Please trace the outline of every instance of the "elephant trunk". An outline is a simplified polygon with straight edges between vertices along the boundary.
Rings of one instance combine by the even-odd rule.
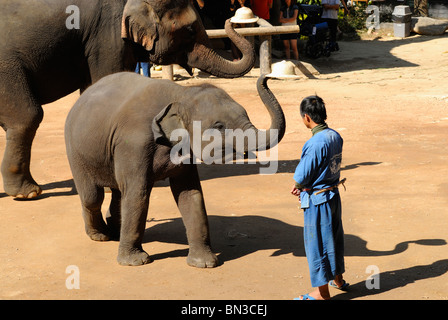
[[[242,53],[242,57],[241,60],[233,62],[226,59],[221,56],[210,47],[209,41],[205,31],[201,32],[200,39],[195,45],[192,51],[188,55],[188,64],[190,67],[194,67],[218,77],[225,78],[234,78],[243,76],[253,68],[255,61],[255,54],[253,46],[246,39],[235,32],[229,18],[225,24],[225,31],[230,39]]]
[[[285,133],[286,125],[285,117],[281,107],[277,99],[267,85],[268,78],[265,74],[259,77],[257,84],[257,89],[261,99],[268,111],[271,118],[271,124],[269,129],[265,131],[257,128],[250,123],[250,127],[256,132],[257,139],[256,150],[250,150],[247,144],[245,144],[245,152],[254,151],[260,151],[269,149],[273,147],[281,141]],[[257,140],[261,137],[264,140]]]

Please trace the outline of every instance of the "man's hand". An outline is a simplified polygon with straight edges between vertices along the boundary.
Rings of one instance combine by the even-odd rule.
[[[300,195],[301,189],[296,188],[296,187],[294,184],[293,186],[290,192],[291,192],[291,194],[295,196],[299,196],[300,198]]]

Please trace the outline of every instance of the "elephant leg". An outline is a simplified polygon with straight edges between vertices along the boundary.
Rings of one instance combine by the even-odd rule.
[[[41,194],[42,190],[37,184],[31,175],[30,170],[31,148],[32,142],[35,134],[34,130],[19,128],[8,128],[6,131],[6,146],[2,163],[1,170],[4,182],[4,188],[6,193],[11,196],[19,198],[34,198]]]
[[[210,247],[210,241],[208,221],[201,187],[196,165],[186,165],[185,170],[181,175],[170,178],[170,185],[172,192],[182,216],[183,221],[185,226],[189,245],[189,253],[187,259],[187,265],[203,268],[206,267],[214,267],[218,265],[218,260],[216,256],[212,251]]]
[[[148,254],[142,249],[142,242],[145,229],[147,213],[148,213],[149,199],[150,192],[142,188],[138,188],[138,189],[127,186],[128,191],[122,192],[121,205],[121,226],[119,250],[117,260],[120,265],[126,265],[133,266],[146,264],[152,262]]]
[[[83,181],[81,185],[76,179],[74,176],[76,185],[81,201],[86,234],[94,241],[108,241],[111,239],[108,228],[102,217],[101,207],[104,199],[104,189],[88,181]]]
[[[108,212],[107,211],[106,217],[107,225],[110,231],[111,235],[114,239],[119,239],[120,235],[121,219],[121,193],[119,190],[111,188],[112,194],[111,201]]]
[[[29,92],[28,88],[22,83],[18,84],[4,81],[0,86],[0,125],[6,130],[6,146],[1,167],[5,192],[9,195],[19,198],[34,198],[41,194],[42,191],[33,178],[30,172],[31,146],[35,136],[36,131],[43,118],[43,111],[40,105],[37,105]],[[16,76],[20,79],[20,73]]]

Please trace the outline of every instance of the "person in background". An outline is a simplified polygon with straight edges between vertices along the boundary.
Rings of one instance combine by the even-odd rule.
[[[150,69],[151,66],[149,62],[137,62],[137,65],[135,71],[136,73],[140,74],[140,69],[141,69],[144,76],[149,77],[151,76]]]
[[[236,10],[244,6],[245,7],[249,7],[250,9],[250,0],[230,0],[230,16],[233,16]]]
[[[340,0],[322,0],[321,2],[323,10],[321,17],[324,22],[327,22],[330,34],[330,38],[328,48],[331,51],[338,51],[339,47],[337,41],[336,42],[337,37],[338,23],[338,16],[340,5]],[[348,10],[345,1],[341,0],[344,7],[347,12]]]
[[[250,2],[251,8],[254,14],[260,18],[264,19],[269,22],[270,16],[270,8],[271,10],[273,4],[273,0],[250,0]]]
[[[297,4],[293,4],[291,0],[285,0],[285,4],[281,7],[279,21],[283,26],[292,25],[297,25],[298,8]],[[281,34],[280,37],[283,41],[286,59],[290,59],[291,55],[290,52],[292,48],[294,59],[298,60],[299,59],[297,43],[298,33],[292,33],[290,34]]]
[[[190,0],[191,3],[198,13],[201,19],[201,21],[204,21],[203,13],[202,9],[203,9],[205,4],[204,1],[205,0]]]

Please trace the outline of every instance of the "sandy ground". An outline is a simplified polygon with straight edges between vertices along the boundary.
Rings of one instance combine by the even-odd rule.
[[[270,80],[269,85],[283,107],[287,120],[286,134],[278,148],[277,174],[259,175],[260,165],[232,165],[199,166],[210,223],[212,244],[222,263],[214,269],[200,269],[186,266],[188,248],[181,218],[166,183],[159,183],[152,193],[143,247],[155,261],[142,267],[123,267],[116,263],[118,242],[93,242],[85,235],[78,196],[75,191],[65,152],[63,128],[66,115],[79,94],[75,93],[45,107],[45,116],[33,145],[32,170],[34,177],[43,187],[45,193],[36,201],[22,201],[6,196],[0,180],[0,299],[261,299],[288,300],[311,290],[302,237],[303,217],[295,197],[290,195],[293,173],[303,145],[310,135],[299,119],[298,105],[302,98],[317,92],[327,103],[329,125],[340,132],[344,139],[342,176],[347,178],[346,191],[342,190],[343,220],[346,236],[346,280],[351,283],[351,292],[345,293],[331,289],[334,299],[448,299],[448,221],[446,217],[448,206],[448,86],[448,34],[442,37],[414,36],[404,39],[382,38],[340,43],[341,51],[311,62],[320,74],[295,80]],[[253,122],[260,127],[269,126],[269,116],[258,97],[255,86],[257,70],[251,76],[230,80],[211,77],[179,77],[178,84],[187,85],[209,82],[224,89],[247,110]],[[74,274],[79,271],[79,289],[67,289]],[[5,145],[5,132],[0,131],[1,158]],[[375,273],[375,282],[366,279]],[[106,194],[105,209],[111,194]],[[368,284],[379,285],[370,289]]]

